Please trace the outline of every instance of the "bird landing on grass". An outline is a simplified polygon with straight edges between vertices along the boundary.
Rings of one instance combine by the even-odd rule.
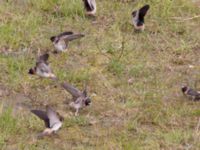
[[[82,108],[90,105],[91,101],[90,97],[87,94],[87,92],[86,87],[83,92],[79,91],[78,89],[66,82],[64,83],[62,83],[63,88],[67,90],[72,96],[73,98],[73,102],[72,102],[68,105],[76,110],[75,115],[76,116],[77,116],[79,112],[79,108],[80,109]]]
[[[46,54],[39,56],[39,57],[36,62],[36,66],[33,68],[29,69],[29,72],[28,73],[33,75],[35,74],[41,77],[48,78],[56,79],[56,78],[55,74],[53,74],[51,69],[50,66],[47,61],[48,61],[49,56],[50,55],[46,53]]]
[[[144,5],[143,7],[138,10],[132,12],[132,22],[136,31],[143,31],[145,28],[144,18],[146,14],[150,7],[149,5]]]
[[[50,106],[46,106],[46,111],[38,110],[31,110],[31,112],[44,121],[46,128],[43,132],[38,135],[39,138],[46,136],[47,136],[51,135],[55,133],[61,128],[62,124],[62,123],[64,120],[64,118],[58,113],[53,110]]]
[[[192,99],[194,101],[199,101],[200,99],[200,91],[197,91],[187,86],[182,86],[181,91],[182,89],[183,94],[187,96],[187,97]]]
[[[58,34],[60,35],[52,36],[50,39],[54,46],[56,50],[55,52],[57,53],[60,52],[66,52],[68,49],[69,42],[76,39],[83,37],[84,37],[84,34],[82,34],[76,33],[76,34],[70,31],[66,32],[65,32]]]

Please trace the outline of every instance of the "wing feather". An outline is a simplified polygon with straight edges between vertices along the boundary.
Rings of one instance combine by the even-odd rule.
[[[77,98],[81,96],[82,94],[82,92],[78,90],[78,89],[66,82],[64,83],[62,83],[63,88],[67,90],[73,97]]]
[[[49,125],[49,119],[46,112],[41,110],[31,110],[32,113],[41,119],[45,122],[45,126],[48,127],[49,127],[50,123]]]
[[[144,5],[143,7],[139,9],[139,20],[144,22],[144,17],[146,14],[150,7],[149,5]]]
[[[54,125],[57,123],[58,123],[62,122],[60,121],[58,115],[57,114],[51,107],[47,106],[46,110],[48,118],[49,118],[49,124],[51,129],[53,126]]]

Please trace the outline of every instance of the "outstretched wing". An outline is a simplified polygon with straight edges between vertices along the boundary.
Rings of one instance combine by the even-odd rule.
[[[93,11],[94,7],[92,4],[91,0],[83,0],[84,2],[85,9],[88,11]]]
[[[146,14],[150,7],[149,5],[144,5],[143,7],[139,9],[139,20],[144,22],[144,17]]]
[[[36,66],[41,72],[42,73],[51,73],[52,71],[50,67],[50,65],[49,67],[46,63],[38,62],[37,61]]]
[[[30,111],[45,122],[45,126],[49,128],[50,127],[49,120],[49,119],[46,112],[45,111],[37,110],[32,110]]]
[[[37,61],[37,63],[40,62],[44,62],[45,64],[49,64],[47,63],[49,56],[49,54],[47,53],[45,54],[44,54],[40,56],[39,57]]]
[[[61,33],[56,37],[60,38],[71,35],[74,33],[71,31],[67,31],[62,33]]]
[[[200,95],[196,90],[190,88],[187,92],[188,95],[192,96],[196,96]]]
[[[61,37],[60,39],[65,41],[68,42],[66,41],[71,41],[79,38],[84,37],[84,34],[72,34],[70,35],[66,35]]]
[[[87,97],[88,93],[87,95],[87,84],[85,80],[84,87],[84,91],[83,89],[82,95],[85,97]]]
[[[65,88],[72,96],[77,98],[81,96],[82,94],[82,92],[78,90],[78,89],[66,82],[64,83],[62,83],[63,88]]]
[[[48,118],[49,118],[49,125],[51,129],[56,123],[60,123],[62,121],[60,121],[58,116],[56,112],[49,106],[47,106],[46,110]]]

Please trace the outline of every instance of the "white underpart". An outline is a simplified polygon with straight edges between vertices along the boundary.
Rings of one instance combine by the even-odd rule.
[[[75,109],[76,110],[75,115],[76,116],[78,116],[79,110],[81,108],[81,104],[77,103],[79,104],[77,104],[73,102],[72,102],[68,105],[71,107]]]
[[[40,136],[50,135],[53,131],[51,128],[46,128],[42,133]]]
[[[54,127],[51,127],[51,130],[55,132],[59,130],[61,128],[62,124],[61,122],[57,122],[57,123],[52,126]]]
[[[67,48],[65,43],[62,43],[65,41],[59,41],[58,43],[54,43],[54,45],[57,51],[63,51],[61,52],[66,51],[67,51]]]
[[[136,11],[136,13],[135,17],[132,18],[132,22],[136,30],[144,30],[144,25],[145,27],[144,23],[142,26],[138,26],[137,24],[139,20],[139,11]]]
[[[36,74],[42,77],[51,78],[55,78],[56,76],[52,73],[41,72],[41,70],[39,68],[36,72],[38,73]]]
[[[136,13],[135,17],[132,18],[132,22],[135,28],[137,25],[139,12],[140,11],[136,11]]]
[[[83,107],[83,102],[81,97],[80,97],[74,102],[72,102],[68,105],[71,107],[75,109],[76,110],[75,115],[76,117],[78,115],[79,109]]]
[[[75,109],[79,109],[83,106],[79,103],[71,102],[69,105],[69,106],[74,108]]]

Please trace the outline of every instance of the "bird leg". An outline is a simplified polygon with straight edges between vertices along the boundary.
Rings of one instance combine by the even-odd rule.
[[[78,116],[79,109],[77,107],[75,114],[75,116]]]

